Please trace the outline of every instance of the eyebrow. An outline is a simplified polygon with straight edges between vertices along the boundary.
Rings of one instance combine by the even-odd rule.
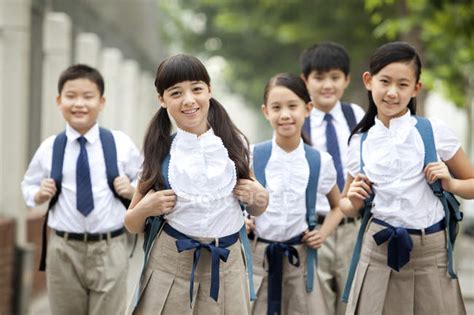
[[[410,79],[408,78],[401,78],[396,81],[410,81]],[[394,79],[390,76],[382,74],[381,77],[383,78]]]

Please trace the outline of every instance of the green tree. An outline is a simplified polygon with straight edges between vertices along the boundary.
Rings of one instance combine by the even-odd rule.
[[[258,107],[262,102],[263,87],[269,78],[279,72],[287,72],[299,73],[299,56],[304,49],[319,41],[334,41],[343,44],[348,50],[352,59],[352,84],[344,99],[359,102],[362,106],[365,102],[366,94],[360,79],[361,73],[365,70],[368,57],[380,42],[373,39],[369,13],[365,10],[363,1],[351,1],[337,0],[329,1],[319,0],[315,1],[293,0],[280,1],[274,0],[241,0],[237,1],[182,0],[163,2],[161,7],[165,41],[171,44],[179,39],[183,49],[192,53],[223,56],[228,62],[229,66],[225,74],[229,85],[233,91],[243,96],[251,105]]]
[[[474,101],[473,97],[474,83],[474,2],[470,0],[438,0],[434,1],[426,0],[406,0],[402,1],[386,0],[365,0],[366,11],[371,14],[371,21],[375,25],[374,36],[378,38],[386,38],[390,40],[401,38],[415,39],[418,48],[422,53],[425,65],[423,80],[427,89],[435,89],[453,102],[459,107],[465,109],[468,119],[467,137],[468,141],[467,152],[472,154],[473,144],[473,123],[474,119],[473,112]]]

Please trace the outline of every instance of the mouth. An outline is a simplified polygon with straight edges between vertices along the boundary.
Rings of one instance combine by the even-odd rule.
[[[186,115],[193,115],[199,111],[199,108],[192,108],[194,109],[182,110],[181,112]]]
[[[88,114],[84,112],[74,112],[71,114],[75,117],[82,117]]]
[[[286,128],[290,127],[294,125],[294,123],[279,123],[281,124],[277,124],[281,127]]]
[[[395,102],[383,100],[384,101],[382,102],[388,106],[398,106],[399,104],[399,102]]]

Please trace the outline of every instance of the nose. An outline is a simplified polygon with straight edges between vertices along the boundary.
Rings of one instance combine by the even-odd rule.
[[[193,104],[194,100],[194,98],[192,94],[193,93],[187,92],[185,94],[184,92],[183,99],[183,105],[189,105]]]
[[[332,85],[332,83],[330,79],[329,78],[325,78],[322,82],[322,87],[325,88],[330,88]]]
[[[281,112],[280,117],[282,120],[286,120],[290,118],[290,114],[288,110],[283,109]]]
[[[397,89],[395,85],[391,85],[388,89],[387,92],[387,96],[391,97],[393,97],[391,98],[396,97],[397,93]]]

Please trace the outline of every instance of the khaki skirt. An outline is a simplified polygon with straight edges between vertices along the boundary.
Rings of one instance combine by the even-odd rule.
[[[364,236],[360,260],[355,275],[349,298],[346,314],[414,314],[418,315],[451,314],[466,314],[465,308],[457,279],[451,279],[448,274],[447,267],[446,232],[442,231],[427,235],[410,235],[413,242],[413,248],[410,254],[410,261],[398,272],[387,266],[387,242],[377,246],[372,235],[385,228],[378,224],[371,222]]]
[[[140,287],[141,297],[133,314],[239,314],[250,314],[250,302],[248,286],[248,281],[242,247],[239,241],[228,247],[230,253],[227,262],[220,261],[219,282],[219,294],[217,303],[210,297],[211,275],[211,254],[203,248],[195,273],[193,295],[193,301],[190,306],[189,292],[194,250],[185,251],[178,253],[175,243],[176,239],[162,231],[157,238],[150,254]],[[213,239],[195,238],[201,243],[210,243]]]
[[[315,267],[313,289],[311,293],[306,293],[306,280],[307,276],[306,267],[306,261],[307,253],[305,245],[294,245],[293,247],[297,250],[300,260],[300,266],[296,267],[290,264],[287,257],[283,257],[282,291],[281,314],[312,314],[316,315],[323,314],[328,314],[327,305],[322,292],[322,287]],[[268,244],[262,242],[254,241],[252,245],[254,273],[254,280],[257,297],[256,301],[252,302],[252,314],[267,314],[268,278],[268,273],[265,267],[268,266],[265,255],[265,250]]]

